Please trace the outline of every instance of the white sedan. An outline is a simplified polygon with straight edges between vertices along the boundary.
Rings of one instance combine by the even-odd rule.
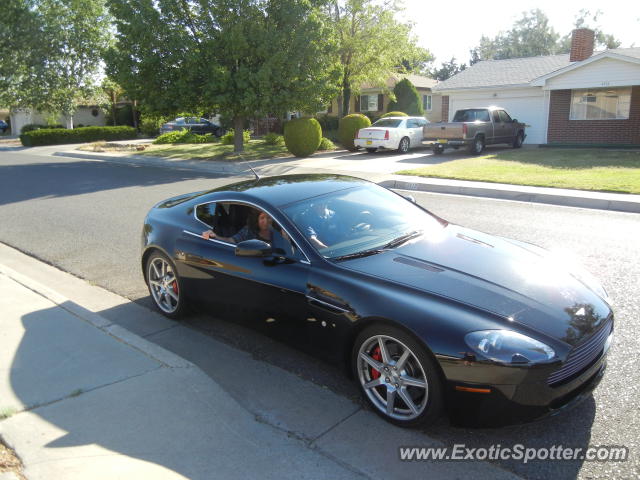
[[[379,149],[394,149],[401,153],[407,153],[412,146],[422,146],[423,128],[428,122],[424,117],[386,117],[378,120],[369,127],[362,129],[358,131],[354,140],[355,146],[365,148],[368,152],[372,153]]]

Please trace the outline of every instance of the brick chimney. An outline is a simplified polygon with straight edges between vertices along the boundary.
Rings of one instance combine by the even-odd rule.
[[[594,46],[594,31],[586,28],[573,29],[570,54],[570,62],[575,62],[584,60],[588,58],[593,54]]]

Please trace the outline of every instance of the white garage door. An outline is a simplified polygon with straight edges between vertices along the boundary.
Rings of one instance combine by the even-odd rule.
[[[452,95],[450,98],[450,117],[452,118],[456,110],[461,109],[491,106],[497,106],[505,109],[510,116],[527,125],[525,130],[527,135],[525,143],[532,144],[542,144],[547,142],[544,136],[546,108],[544,95],[537,96],[517,97],[498,96],[499,98],[488,97],[468,98],[456,98]]]

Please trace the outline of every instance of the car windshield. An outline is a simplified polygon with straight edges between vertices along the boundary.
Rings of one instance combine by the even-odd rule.
[[[377,121],[371,126],[380,127],[395,128],[399,127],[403,120],[399,119],[381,119]]]
[[[488,111],[484,109],[470,109],[466,110],[457,110],[453,119],[454,122],[474,122],[476,121],[489,122],[490,120]]]
[[[355,187],[308,199],[286,206],[283,210],[297,228],[324,257],[334,259],[377,253],[381,248],[393,248],[411,239],[422,235],[435,236],[444,227],[442,222],[413,203],[384,188],[374,185],[373,186]]]

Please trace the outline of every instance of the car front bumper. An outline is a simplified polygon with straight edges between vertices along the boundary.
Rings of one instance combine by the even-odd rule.
[[[568,382],[555,386],[547,385],[546,378],[558,368],[557,365],[535,368],[523,374],[522,381],[516,384],[492,382],[488,383],[464,382],[459,379],[447,381],[447,403],[452,423],[472,427],[500,426],[527,422],[554,415],[572,408],[587,398],[600,382],[606,368],[607,352],[604,352],[593,364]],[[491,375],[500,378],[502,369],[510,367],[482,365],[477,364],[476,368],[485,369],[484,375]]]

